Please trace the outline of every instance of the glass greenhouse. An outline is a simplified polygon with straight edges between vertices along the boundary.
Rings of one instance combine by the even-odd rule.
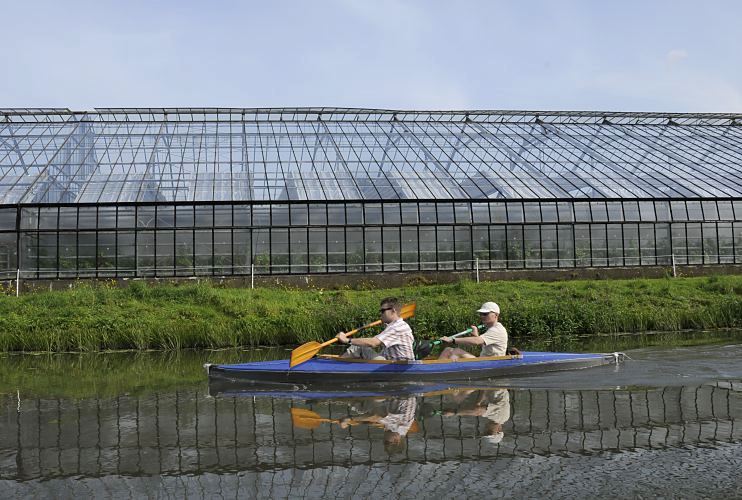
[[[472,111],[468,112],[419,112],[330,108],[234,109],[100,109],[78,113],[64,109],[0,109],[0,275],[27,278],[218,276],[265,274],[352,273],[400,271],[651,266],[677,264],[732,264],[742,262],[742,115],[706,114]]]

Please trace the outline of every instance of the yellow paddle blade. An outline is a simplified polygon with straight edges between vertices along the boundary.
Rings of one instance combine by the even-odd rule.
[[[315,356],[322,348],[336,342],[338,338],[334,338],[322,343],[311,341],[300,346],[294,349],[291,354],[289,368],[292,368],[309,360]],[[406,319],[415,315],[416,303],[403,305],[400,315],[401,318]],[[348,336],[352,335],[361,330],[382,324],[380,320],[378,320],[351,331],[346,334]]]
[[[325,419],[323,419],[316,413],[310,410],[299,408],[290,408],[293,427],[308,429],[317,429]]]

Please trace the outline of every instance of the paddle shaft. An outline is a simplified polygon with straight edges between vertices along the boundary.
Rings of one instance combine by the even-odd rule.
[[[473,330],[472,328],[468,328],[468,329],[461,332],[455,334],[451,336],[452,339],[461,336],[471,333]],[[432,342],[433,345],[437,345],[443,342],[442,340],[437,340]],[[480,329],[484,327],[484,325],[479,325],[478,328]]]

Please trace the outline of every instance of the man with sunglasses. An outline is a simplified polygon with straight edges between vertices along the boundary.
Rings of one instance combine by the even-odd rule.
[[[446,343],[465,346],[481,346],[481,350],[480,357],[497,356],[502,356],[506,354],[508,339],[508,335],[505,328],[499,321],[500,308],[495,302],[485,302],[478,311],[481,323],[486,327],[486,331],[480,336],[478,326],[472,325],[472,332],[470,337],[443,337],[441,340]],[[440,359],[448,359],[472,358],[476,357],[465,350],[455,347],[446,347],[438,358]]]
[[[400,360],[414,360],[412,328],[400,317],[402,305],[396,298],[390,297],[382,300],[379,311],[381,320],[387,327],[375,337],[367,338],[348,338],[344,331],[336,335],[338,342],[349,346],[345,353],[340,357],[351,358]],[[383,348],[379,354],[375,349],[379,347]]]

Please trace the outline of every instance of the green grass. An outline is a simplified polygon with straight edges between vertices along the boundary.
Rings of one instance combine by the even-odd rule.
[[[602,333],[711,329],[742,326],[742,276],[713,276],[703,278],[647,279],[552,282],[510,281],[478,284],[466,281],[450,285],[425,285],[395,289],[324,291],[274,288],[246,289],[221,288],[211,284],[152,285],[136,282],[124,289],[81,283],[68,291],[35,293],[20,297],[0,296],[0,351],[90,352],[121,349],[148,349],[213,348],[264,345],[286,345],[331,338],[338,330],[347,330],[377,319],[379,299],[392,295],[418,304],[416,317],[411,322],[417,336],[432,338],[462,330],[478,318],[474,312],[483,301],[493,300],[499,303],[503,312],[501,320],[515,339],[548,341],[573,339],[578,336]]]

